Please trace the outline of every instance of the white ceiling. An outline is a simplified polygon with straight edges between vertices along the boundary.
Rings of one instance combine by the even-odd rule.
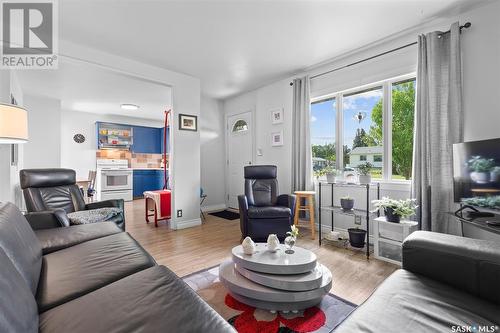
[[[61,100],[62,111],[78,111],[102,114],[110,114],[157,120],[162,120],[164,116],[164,110],[170,108],[172,104],[172,91],[170,87],[148,82],[89,64],[60,61],[58,70],[32,70],[18,71],[18,76],[24,93],[49,97]],[[124,103],[132,103],[140,106],[140,110],[124,110],[119,106]]]
[[[160,67],[192,75],[201,79],[202,92],[210,97],[224,98],[262,85],[275,79],[288,75],[411,27],[418,25],[435,17],[450,15],[450,8],[454,7],[454,12],[479,0],[377,0],[287,1],[235,0],[231,1],[191,0],[178,1],[110,0],[65,0],[60,2],[60,38]]]

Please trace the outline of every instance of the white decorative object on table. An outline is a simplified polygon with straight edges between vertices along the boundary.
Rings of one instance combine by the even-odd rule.
[[[255,243],[253,241],[250,237],[247,236],[243,241],[241,245],[242,245],[243,250],[244,254],[251,255],[254,253],[255,253],[256,247]]]
[[[268,238],[267,239],[267,246],[268,250],[272,252],[276,252],[279,248],[280,247],[280,243],[278,237],[275,235],[277,234],[269,234]]]

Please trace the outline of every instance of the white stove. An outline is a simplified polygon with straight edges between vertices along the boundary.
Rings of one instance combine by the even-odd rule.
[[[128,167],[128,160],[112,159],[97,159],[97,165],[96,184],[97,200],[122,199],[126,201],[131,201],[133,198],[133,173],[132,169]]]

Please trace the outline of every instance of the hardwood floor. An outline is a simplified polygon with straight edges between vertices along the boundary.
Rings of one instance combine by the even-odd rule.
[[[155,259],[159,264],[167,266],[178,275],[183,276],[219,264],[225,259],[230,257],[230,249],[239,243],[240,237],[239,220],[232,221],[219,218],[206,214],[206,219],[201,226],[174,231],[169,228],[168,222],[160,221],[157,229],[153,223],[146,224],[144,216],[144,200],[136,200],[126,203],[126,229]],[[338,248],[332,245],[326,245],[318,246],[317,239],[313,241],[310,236],[310,229],[301,226],[298,245],[311,250],[316,253],[318,260],[332,271],[333,277],[333,283],[331,292],[358,305],[363,302],[383,280],[396,270],[397,266],[374,259],[366,260],[364,253]]]

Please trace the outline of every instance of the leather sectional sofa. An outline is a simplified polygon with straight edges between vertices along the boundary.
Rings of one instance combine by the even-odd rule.
[[[403,243],[403,268],[395,272],[380,285],[371,297],[353,312],[334,332],[338,333],[364,332],[368,333],[431,332],[500,332],[500,243],[430,232],[417,231],[409,236]]]
[[[0,204],[0,332],[106,332],[234,332],[233,328],[178,277],[166,267],[157,265],[152,257],[127,233],[122,231],[114,222],[107,222],[33,231],[29,224],[17,207],[9,203]]]

